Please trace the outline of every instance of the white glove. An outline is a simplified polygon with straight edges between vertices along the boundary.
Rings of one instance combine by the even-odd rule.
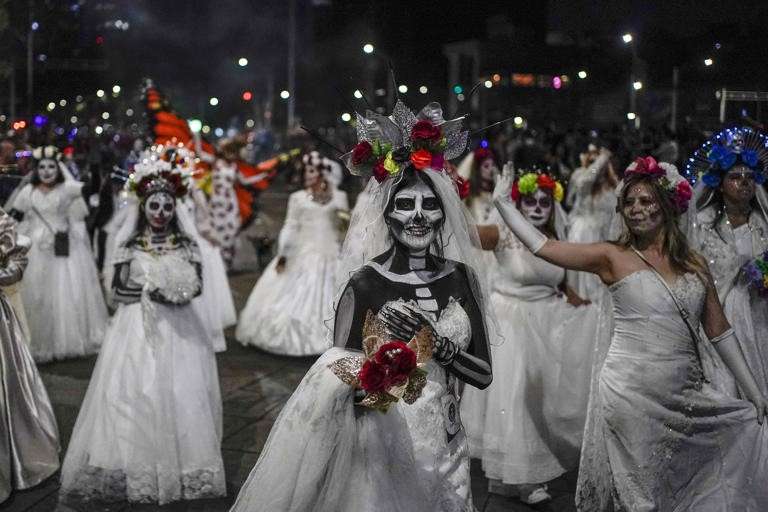
[[[518,209],[516,204],[511,200],[511,191],[514,180],[514,172],[512,168],[511,163],[507,163],[495,186],[493,194],[493,201],[502,218],[507,226],[528,249],[535,254],[546,244],[547,237],[535,227],[529,223]]]

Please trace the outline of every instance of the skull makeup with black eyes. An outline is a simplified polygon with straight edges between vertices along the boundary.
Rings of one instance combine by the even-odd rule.
[[[147,222],[153,231],[158,232],[166,231],[174,217],[176,207],[174,197],[166,192],[156,192],[148,197],[144,203],[144,211]]]
[[[529,222],[537,228],[541,228],[547,224],[551,215],[553,207],[553,199],[552,194],[539,189],[532,194],[521,196],[520,201],[520,210]]]
[[[59,170],[57,161],[53,159],[45,158],[38,162],[36,170],[38,176],[41,182],[46,185],[51,185],[55,183],[59,176]]]
[[[422,251],[428,248],[435,240],[444,218],[444,214],[442,204],[433,191],[425,182],[415,176],[394,194],[391,207],[387,214],[387,222],[390,232],[394,239],[411,251]]]

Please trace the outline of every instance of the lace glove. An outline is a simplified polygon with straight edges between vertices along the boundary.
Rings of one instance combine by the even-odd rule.
[[[523,244],[535,254],[544,246],[547,241],[547,237],[536,228],[528,222],[518,209],[516,204],[512,201],[510,193],[514,182],[514,174],[511,163],[507,163],[501,175],[498,179],[493,192],[493,202],[505,223]]]

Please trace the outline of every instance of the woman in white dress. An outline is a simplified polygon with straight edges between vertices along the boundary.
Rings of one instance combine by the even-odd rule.
[[[27,489],[38,484],[56,472],[59,467],[59,439],[57,425],[46,390],[28,349],[27,336],[14,310],[6,300],[4,292],[0,292],[0,503],[6,500],[13,490]],[[15,223],[4,211],[0,210],[0,286],[7,287],[21,280],[26,264],[26,254],[29,248],[30,240],[16,233]]]
[[[573,172],[569,185],[569,199],[572,199],[572,208],[569,215],[568,241],[578,243],[589,243],[609,240],[609,231],[615,210],[617,177],[611,163],[611,153],[605,148],[601,148],[590,164]],[[569,271],[567,277],[569,285],[581,296],[593,301],[601,300],[605,292],[604,287],[598,278],[590,273]]]
[[[32,239],[32,246],[29,252],[29,264],[22,283],[22,297],[29,324],[31,353],[37,363],[59,359],[89,355],[97,352],[104,336],[108,315],[98,277],[98,273],[83,219],[88,210],[81,193],[83,184],[67,177],[58,160],[54,147],[36,149],[37,164],[30,183],[24,186],[12,200],[10,207],[14,216],[22,219],[18,231]]]
[[[290,194],[285,222],[279,237],[278,254],[268,266],[254,287],[240,316],[236,331],[236,339],[245,345],[252,345],[272,353],[295,356],[317,355],[329,348],[326,321],[330,321],[340,244],[340,215],[348,215],[349,208],[346,193],[330,187],[320,167],[306,163],[303,169],[303,189]]]
[[[506,197],[510,178],[501,179],[495,201],[507,225],[531,251],[547,261],[568,268],[596,273],[608,286],[613,299],[614,335],[606,356],[595,375],[582,452],[576,501],[578,510],[593,512],[606,510],[700,510],[755,511],[768,509],[768,426],[764,421],[768,408],[768,402],[759,389],[722,310],[705,260],[691,250],[677,221],[690,204],[691,188],[670,164],[657,164],[651,157],[640,159],[629,167],[619,191],[619,210],[626,229],[616,243],[575,244],[548,239],[530,224]],[[735,400],[713,389],[705,380],[694,336],[700,324],[749,400]]]
[[[492,200],[492,193],[496,177],[499,173],[499,168],[495,157],[492,151],[485,147],[479,147],[465,157],[459,166],[457,171],[460,176],[470,184],[469,193],[466,203],[476,221],[480,224],[485,223],[490,215],[494,210]]]
[[[202,273],[199,250],[176,215],[176,200],[186,193],[181,177],[164,161],[149,159],[137,165],[129,185],[139,198],[139,206],[130,206],[132,213],[118,235],[118,248],[112,262],[114,266],[113,293],[121,303],[111,323],[77,420],[63,465],[61,479],[61,499],[67,503],[123,501],[164,504],[175,500],[209,498],[226,495],[225,479],[220,447],[222,431],[222,408],[213,342],[200,314],[191,302],[201,291]]]
[[[763,186],[768,155],[764,149],[766,139],[747,128],[731,128],[713,137],[689,161],[689,170],[696,176],[700,170],[703,174],[697,185],[699,209],[696,226],[696,247],[708,261],[726,316],[733,327],[751,370],[764,394],[768,394],[768,352],[762,347],[768,336],[768,305],[765,298],[750,286],[748,276],[749,264],[768,250],[768,197]],[[722,383],[724,390],[737,394],[733,380]],[[713,356],[714,364],[720,364]]]
[[[577,467],[586,415],[592,355],[596,338],[609,335],[599,308],[584,301],[565,284],[565,270],[536,257],[510,232],[494,208],[487,225],[479,227],[483,248],[494,251],[497,261],[492,282],[491,304],[501,325],[505,343],[492,349],[495,379],[486,391],[467,388],[462,399],[462,413],[470,442],[471,455],[482,460],[482,466],[494,492],[517,494],[524,503],[533,504],[550,499],[546,483]],[[563,196],[563,187],[545,172],[524,172],[512,188],[513,199],[527,220],[551,239],[564,239],[566,218],[559,204]]]
[[[361,139],[348,166],[353,173],[374,173],[367,188],[367,204],[360,206],[347,234],[341,265],[344,287],[337,305],[334,335],[335,344],[311,368],[279,416],[258,461],[232,509],[237,512],[261,510],[336,512],[371,511],[472,512],[474,508],[471,497],[468,453],[457,405],[459,381],[485,388],[491,381],[488,339],[494,339],[495,328],[484,307],[482,280],[476,279],[468,263],[480,261],[477,235],[448,174],[428,166],[439,164],[443,157],[458,156],[465,145],[457,121],[444,122],[438,105],[430,104],[418,118],[399,101],[393,118],[375,115],[361,126]],[[366,327],[370,323],[384,324],[373,338],[410,339],[418,332],[435,342],[422,392],[413,403],[394,402],[385,414],[365,406],[370,396],[361,391],[357,375]],[[445,141],[445,153],[424,149],[426,133],[432,142]],[[343,382],[336,372],[346,368],[353,378]],[[372,146],[384,150],[375,155]]]

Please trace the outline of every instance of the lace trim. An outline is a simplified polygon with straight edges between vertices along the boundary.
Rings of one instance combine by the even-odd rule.
[[[174,475],[170,474],[163,475],[153,470],[140,470],[127,472],[121,469],[111,470],[88,465],[82,468],[76,475],[70,488],[61,490],[67,501],[102,501],[109,502],[125,500],[138,503],[151,503],[214,498],[226,495],[224,472],[220,469],[201,469]]]

